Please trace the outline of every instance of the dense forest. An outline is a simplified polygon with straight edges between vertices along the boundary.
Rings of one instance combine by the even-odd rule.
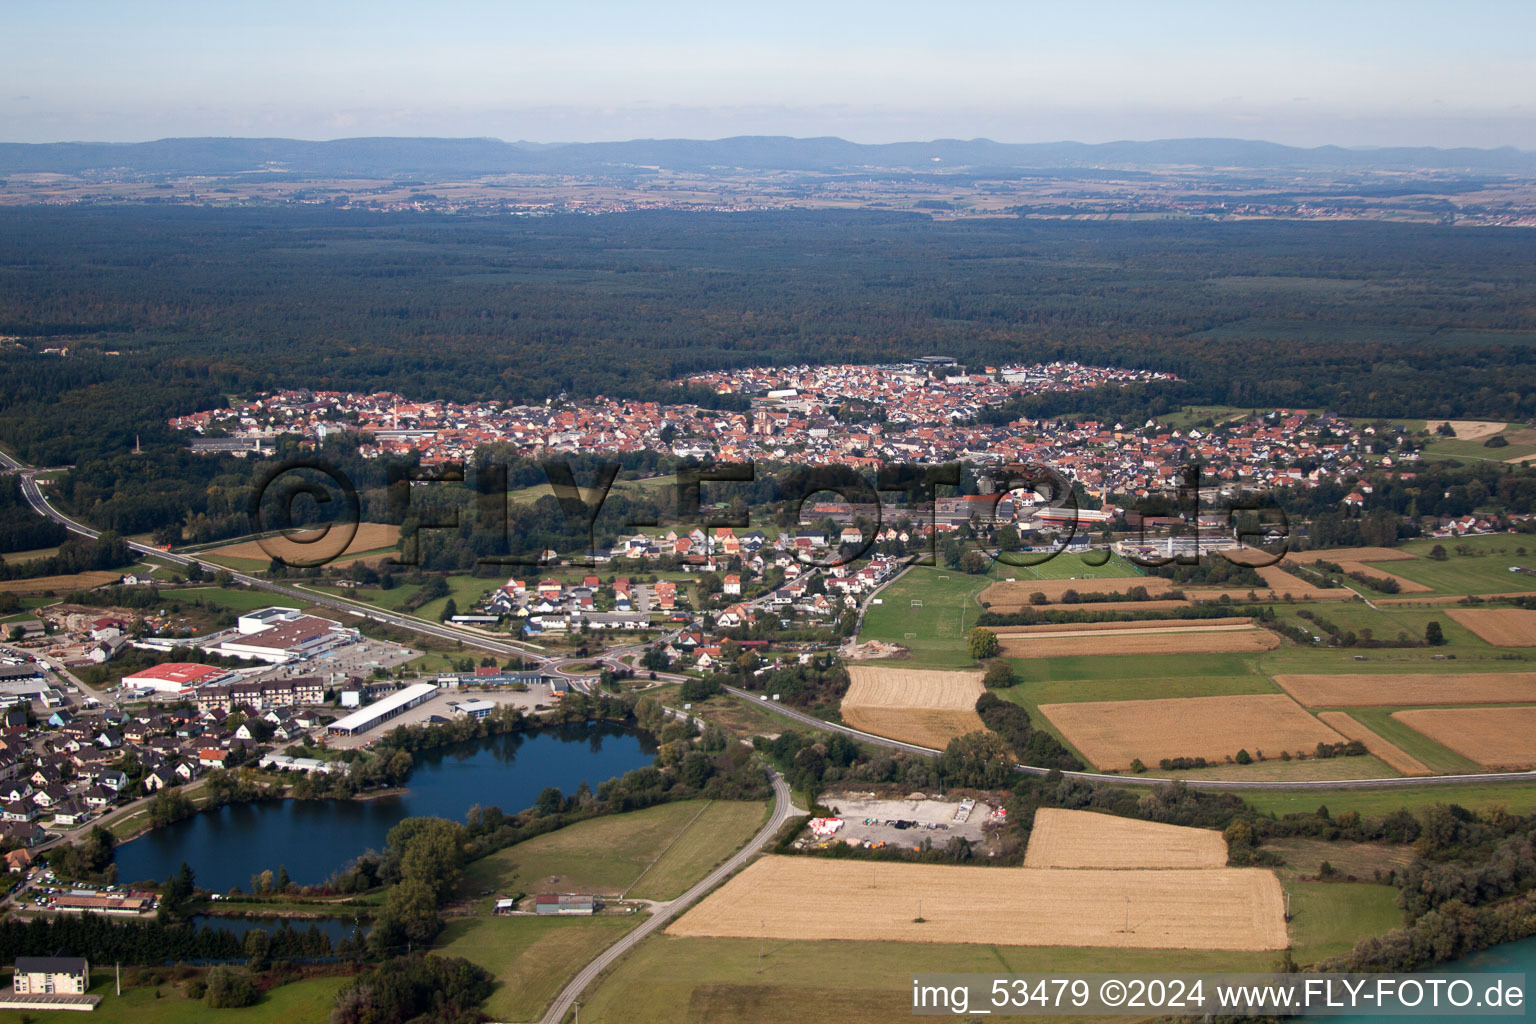
[[[0,441],[34,462],[61,464],[131,449],[137,437],[152,456],[180,446],[164,419],[255,389],[286,386],[397,390],[412,396],[542,401],[551,394],[675,396],[665,382],[685,373],[732,365],[877,360],[940,352],[976,364],[1063,358],[1174,371],[1187,381],[1163,394],[1126,394],[1117,413],[1182,402],[1324,407],[1366,416],[1528,418],[1536,414],[1536,281],[1528,272],[1536,243],[1527,232],[1384,224],[983,221],[934,222],[921,215],[872,212],[648,213],[520,219],[329,210],[68,207],[0,210],[0,337]],[[1083,405],[1069,396],[1047,404]]]

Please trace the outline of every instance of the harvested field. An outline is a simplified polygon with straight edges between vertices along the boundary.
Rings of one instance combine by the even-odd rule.
[[[1133,587],[1143,587],[1150,595],[1157,595],[1173,589],[1171,581],[1160,577],[1108,577],[1104,578],[1053,580],[1030,580],[994,583],[979,594],[979,599],[992,610],[1001,613],[1019,610],[1028,605],[1032,594],[1038,592],[1044,594],[1048,603],[1057,603],[1068,590],[1074,590],[1080,594],[1124,593]]]
[[[1041,808],[1036,811],[1026,854],[1026,868],[1136,869],[1225,868],[1228,856],[1227,844],[1218,831],[1149,822],[1086,811]]]
[[[1000,636],[1001,652],[1007,657],[1036,658],[1101,655],[1140,655],[1202,653],[1255,652],[1276,649],[1280,644],[1279,637],[1268,630],[1246,626],[1179,627],[1171,630],[1146,629],[1106,631],[1100,634],[1071,633],[1049,637],[1037,635]]]
[[[1064,634],[1078,632],[1098,632],[1133,629],[1169,628],[1167,629],[1220,626],[1225,627],[1248,625],[1252,622],[1251,617],[1234,616],[1202,619],[1164,619],[1044,624],[1017,626],[996,627],[992,630],[1000,637],[1029,634]]]
[[[1278,593],[1289,593],[1299,597],[1303,594],[1309,594],[1323,589],[1296,576],[1277,566],[1268,566],[1254,570],[1270,589]]]
[[[1434,774],[1427,766],[1346,713],[1335,711],[1319,713],[1319,719],[1348,738],[1361,741],[1370,753],[1385,762],[1395,770],[1407,776],[1426,776]]]
[[[971,710],[984,690],[981,671],[965,671],[920,670],[869,665],[855,665],[848,668],[851,683],[843,701],[844,707],[851,704],[881,707]]]
[[[1527,647],[1536,646],[1536,610],[1520,609],[1469,609],[1459,608],[1447,610],[1447,615],[1486,642],[1496,647]]]
[[[1454,431],[1456,439],[1468,441],[1482,440],[1501,432],[1507,427],[1505,423],[1496,421],[1446,420],[1430,422],[1431,429],[1438,426],[1442,423],[1449,423]]]
[[[841,710],[843,722],[850,727],[876,735],[938,750],[944,749],[952,738],[986,729],[976,711],[850,706],[844,704]]]
[[[1391,716],[1446,747],[1488,768],[1525,768],[1536,766],[1536,707],[1495,708],[1424,709],[1395,712]]]
[[[1394,574],[1369,563],[1392,561],[1414,560],[1417,556],[1401,550],[1381,547],[1359,547],[1353,548],[1323,549],[1292,553],[1287,556],[1290,560],[1304,564],[1310,564],[1321,560],[1337,563],[1346,573],[1359,572],[1371,576],[1393,579],[1397,582],[1402,593],[1427,593],[1434,589],[1420,583]]]
[[[1536,703],[1536,672],[1497,672],[1493,673],[1403,673],[1378,674],[1276,675],[1274,680],[1302,705],[1313,708],[1512,703]]]
[[[25,594],[40,594],[52,592],[66,592],[91,589],[117,582],[123,575],[122,571],[99,570],[73,574],[0,581],[0,593]]]
[[[267,537],[260,541],[251,540],[215,548],[202,553],[208,555],[267,562],[275,555],[306,563],[325,558],[335,552],[331,565],[346,565],[356,561],[366,552],[395,546],[399,538],[399,526],[371,523],[361,523],[345,550],[337,550],[346,531],[334,528],[328,536],[318,531],[298,532],[292,539],[277,535]]]
[[[851,684],[840,706],[843,719],[848,726],[883,736],[942,750],[953,737],[985,729],[974,708],[983,691],[980,672],[920,670],[869,665],[849,666]]]
[[[1286,558],[1300,563],[1307,564],[1321,560],[1339,563],[1352,562],[1375,562],[1401,560],[1411,560],[1417,557],[1411,553],[1398,549],[1382,547],[1357,547],[1351,548],[1318,549],[1289,553]]]
[[[1202,757],[1219,763],[1245,749],[1256,756],[1259,750],[1276,757],[1283,751],[1310,753],[1320,743],[1342,743],[1346,738],[1309,714],[1284,693],[1144,700],[1051,704],[1038,707],[1072,744],[1100,768],[1128,769],[1135,758],[1152,768],[1165,758]]]
[[[866,940],[1042,946],[1256,950],[1281,949],[1287,944],[1282,892],[1276,876],[1264,869],[1234,868],[1105,871],[1076,869],[990,868],[767,856],[756,861],[666,929],[672,935],[821,940]]]

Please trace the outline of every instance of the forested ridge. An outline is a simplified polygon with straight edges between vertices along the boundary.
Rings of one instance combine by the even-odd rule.
[[[1126,415],[1159,403],[1208,402],[1246,406],[1313,406],[1366,416],[1528,418],[1536,414],[1536,281],[1529,273],[1536,242],[1530,232],[1366,223],[1095,223],[1006,220],[935,222],[918,215],[874,212],[652,213],[529,219],[264,208],[218,209],[131,207],[14,208],[0,211],[0,335],[20,339],[0,347],[0,440],[39,463],[62,463],[131,447],[137,435],[150,450],[180,446],[164,419],[264,387],[391,389],[413,396],[541,401],[555,393],[675,397],[665,382],[686,373],[731,365],[891,359],[939,352],[976,365],[1061,358],[1174,371],[1187,383],[1126,397]],[[40,354],[66,344],[69,357]]]

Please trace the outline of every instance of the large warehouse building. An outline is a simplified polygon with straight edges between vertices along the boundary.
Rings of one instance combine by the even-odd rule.
[[[123,686],[135,689],[152,690],[165,693],[178,693],[198,686],[235,678],[235,674],[224,668],[197,663],[181,662],[171,662],[150,667],[122,677]]]
[[[330,735],[341,736],[351,736],[365,732],[433,698],[439,692],[435,683],[417,683],[406,687],[376,702],[331,723],[327,728]]]

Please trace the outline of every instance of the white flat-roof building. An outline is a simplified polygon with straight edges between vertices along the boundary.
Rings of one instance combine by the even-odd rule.
[[[406,711],[434,698],[439,691],[435,683],[417,683],[406,687],[330,724],[327,728],[330,735],[358,735]]]

